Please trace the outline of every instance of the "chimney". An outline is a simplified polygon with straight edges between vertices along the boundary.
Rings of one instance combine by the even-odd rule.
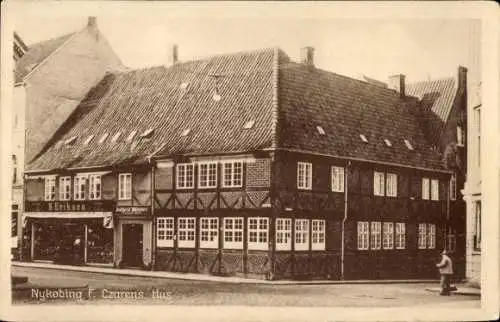
[[[168,67],[169,66],[171,66],[177,63],[178,61],[178,46],[175,44],[169,48],[169,50],[167,60]]]
[[[458,68],[458,85],[459,89],[467,90],[467,73],[468,71],[466,67],[460,66]]]
[[[388,86],[391,89],[393,89],[400,93],[400,97],[405,97],[405,75],[401,74],[396,74],[398,75],[393,75],[389,77]]]
[[[303,64],[311,66],[314,66],[314,48],[312,47],[302,47],[301,50],[300,62]]]
[[[94,16],[89,16],[88,18],[88,22],[87,26],[90,27],[97,27],[97,18]]]

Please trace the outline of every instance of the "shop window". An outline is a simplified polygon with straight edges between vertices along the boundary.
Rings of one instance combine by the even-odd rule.
[[[277,218],[276,221],[276,250],[291,250],[291,222],[292,222],[290,218]]]
[[[374,195],[377,196],[384,196],[385,184],[384,177],[384,173],[375,171],[374,174]]]
[[[89,176],[89,199],[92,200],[97,200],[101,199],[101,175],[92,174],[90,175]]]
[[[312,188],[312,164],[310,163],[302,162],[298,162],[297,165],[297,187],[298,189],[311,190]]]
[[[397,195],[397,175],[392,173],[387,173],[386,176],[386,196],[392,197],[396,197]]]
[[[332,166],[331,169],[331,181],[332,191],[337,192],[344,192],[344,168],[342,167]]]
[[[312,242],[311,240],[312,245],[311,246],[312,250],[325,250],[325,220],[312,220]]]
[[[49,176],[51,177],[45,177],[45,201],[50,201],[55,200],[56,193],[55,190],[55,180],[56,180],[54,176]]]
[[[66,200],[70,200],[71,196],[71,177],[69,176],[65,176],[67,177],[61,177],[59,180],[59,199],[64,201]]]
[[[394,227],[392,222],[384,222],[383,225],[383,249],[393,249],[394,247]]]
[[[130,200],[131,198],[132,178],[132,174],[130,173],[123,173],[119,174],[119,200]]]
[[[395,244],[395,248],[398,249],[405,249],[406,243],[406,234],[405,223],[396,223],[396,233],[395,238],[396,236]]]
[[[176,185],[177,189],[190,189],[194,187],[194,165],[189,163],[185,163],[183,164],[178,164],[176,167]]]
[[[239,217],[229,217],[224,219],[224,248],[229,249],[243,249],[243,218]]]
[[[249,217],[248,220],[248,249],[253,250],[268,250],[268,235],[269,227],[268,218],[254,217]]]
[[[195,218],[178,218],[178,226],[177,230],[178,240],[178,247],[183,248],[195,248]]]
[[[473,234],[474,232],[473,239],[474,245],[474,250],[481,250],[481,241],[482,237],[481,226],[481,201],[477,201],[475,204],[475,216],[474,229]]]
[[[217,185],[217,163],[215,162],[210,162],[208,163],[199,163],[199,170],[198,187],[201,188],[215,188]]]
[[[174,217],[157,217],[157,247],[173,247],[174,233]]]
[[[297,251],[304,251],[309,250],[309,220],[307,219],[296,219],[295,222],[295,240],[294,249]]]
[[[243,165],[241,161],[234,161],[230,162],[223,162],[223,187],[242,187]]]
[[[200,218],[200,248],[218,248],[218,218],[214,217],[209,218]]]
[[[371,222],[370,237],[371,237],[370,244],[370,249],[375,250],[380,250],[381,248],[381,222]]]
[[[113,236],[114,234],[113,229],[109,229],[103,226],[100,221],[97,223],[92,223],[87,226],[87,262],[92,263],[113,263]]]
[[[369,249],[369,222],[358,222],[357,225],[357,240],[358,250],[365,250]]]

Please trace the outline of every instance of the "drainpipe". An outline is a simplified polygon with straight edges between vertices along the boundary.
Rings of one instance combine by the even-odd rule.
[[[345,274],[344,270],[345,254],[345,222],[347,221],[348,217],[348,176],[349,168],[351,164],[351,161],[348,161],[346,167],[344,177],[344,217],[342,221],[341,238],[342,245],[341,250],[341,279],[344,280],[344,276]]]
[[[152,243],[151,252],[151,270],[156,270],[156,228],[155,205],[155,163],[149,157],[149,162],[151,166],[151,203],[150,207],[151,207],[152,228],[151,237],[152,238],[151,245]]]

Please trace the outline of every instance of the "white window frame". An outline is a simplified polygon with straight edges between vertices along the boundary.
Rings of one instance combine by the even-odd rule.
[[[457,197],[457,187],[456,174],[452,174],[451,178],[450,176],[450,180],[449,191],[450,199],[454,201]]]
[[[309,249],[309,219],[297,219],[296,218],[295,223],[294,249],[296,251],[308,251]]]
[[[430,249],[435,249],[436,247],[436,225],[434,224],[428,224],[427,231],[427,248]]]
[[[311,223],[312,227],[311,240],[311,249],[313,250],[317,250],[321,251],[325,250],[326,244],[326,237],[325,230],[326,224],[325,220],[321,219],[313,219]]]
[[[370,249],[373,250],[381,250],[382,246],[382,226],[381,222],[376,221],[378,222],[371,222],[370,225]]]
[[[276,218],[276,224],[275,228],[276,232],[276,250],[281,251],[287,251],[291,250],[292,240],[291,236],[292,230],[292,218]]]
[[[436,201],[440,200],[439,199],[439,180],[437,179],[431,179],[431,200]]]
[[[200,239],[200,248],[205,248],[214,249],[218,248],[219,232],[218,234],[219,228],[219,221],[217,217],[201,217],[199,225],[200,225],[200,231],[199,235]]]
[[[358,250],[368,250],[369,248],[369,222],[365,222],[359,221],[357,223],[357,246]]]
[[[223,161],[222,164],[222,187],[226,188],[243,187],[243,161]],[[238,167],[240,169],[239,173],[235,172]]]
[[[47,201],[54,201],[56,198],[56,180],[55,176],[47,176],[45,177],[44,196],[44,200]]]
[[[383,238],[382,245],[383,249],[394,249],[394,223],[390,222],[383,222]]]
[[[344,167],[335,166],[331,166],[331,190],[334,192],[344,192],[344,180],[345,176],[344,171]]]
[[[243,241],[244,217],[224,217],[224,224],[223,229],[224,227],[223,249],[243,249]],[[239,239],[241,240],[235,240]]]
[[[88,179],[86,175],[77,175],[74,177],[73,188],[74,186],[73,195],[73,199],[76,200],[86,200],[87,196],[88,184]],[[83,180],[83,185],[82,183]]]
[[[198,188],[204,189],[213,188],[217,188],[217,170],[218,166],[217,162],[199,162],[198,165]]]
[[[385,188],[385,174],[382,172],[374,171],[373,190],[375,192],[373,192],[375,196],[384,196]]]
[[[194,164],[192,163],[181,163],[176,165],[176,188],[179,189],[190,189],[194,188]]]
[[[398,178],[397,174],[393,173],[386,173],[386,196],[391,197],[397,197]]]
[[[178,247],[181,248],[195,248],[196,228],[196,217],[178,217],[177,235]]]
[[[427,247],[427,224],[423,223],[419,223],[418,228],[418,249],[426,249]]]
[[[100,200],[102,196],[101,192],[102,192],[102,179],[100,174],[89,174],[89,200]]]
[[[307,190],[312,190],[312,163],[306,162],[297,162],[297,187],[298,189]]]
[[[269,246],[269,218],[265,217],[249,217],[248,220],[247,239],[248,237],[248,250],[268,250]],[[251,241],[252,237],[255,237],[256,241]]]
[[[395,248],[398,249],[405,249],[406,247],[406,224],[404,223],[398,222],[397,224],[396,222],[395,237]]]
[[[174,217],[157,217],[157,224],[156,228],[157,232],[156,236],[157,242],[157,247],[167,247],[172,248],[174,245]]]
[[[72,200],[71,199],[71,182],[72,184],[71,176],[65,176],[59,178],[59,200],[64,201]]]
[[[430,198],[430,179],[426,177],[423,177],[422,180],[422,199],[425,200],[429,200]]]
[[[132,196],[131,189],[132,191],[132,174],[130,173],[121,173],[119,174],[118,187],[118,194],[119,200],[131,200]]]

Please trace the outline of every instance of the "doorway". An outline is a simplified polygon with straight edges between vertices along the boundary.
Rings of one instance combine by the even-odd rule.
[[[132,267],[143,267],[143,224],[123,224],[122,229],[123,227],[122,246],[123,244],[122,253],[122,260],[123,266]]]

